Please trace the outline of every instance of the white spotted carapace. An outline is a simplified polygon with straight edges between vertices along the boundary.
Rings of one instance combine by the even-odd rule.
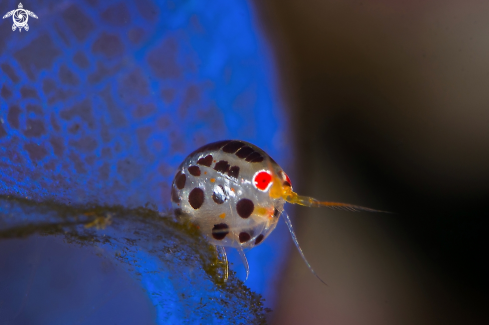
[[[283,214],[293,240],[302,257],[312,272],[317,276],[305,257],[299,245],[288,216],[283,209],[285,202],[313,207],[325,206],[332,208],[351,210],[378,211],[371,209],[342,203],[324,202],[308,197],[301,196],[292,191],[291,180],[277,163],[261,149],[245,141],[227,140],[208,144],[191,153],[180,165],[173,181],[171,195],[173,208],[178,217],[188,218],[191,223],[197,226],[210,242],[216,246],[227,264],[227,260],[224,246],[237,248],[245,266],[248,278],[249,268],[243,249],[252,248],[261,243],[276,227],[279,217]]]

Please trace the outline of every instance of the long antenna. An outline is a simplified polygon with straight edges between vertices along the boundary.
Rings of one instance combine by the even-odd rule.
[[[307,260],[299,244],[294,231],[290,218],[284,209],[282,213],[284,216],[284,220],[287,225],[293,241],[298,250],[300,254],[307,266],[310,270],[321,282],[327,286],[329,285],[319,277],[314,270],[310,264]]]
[[[350,204],[335,202],[324,201],[320,201],[314,198],[305,196],[298,195],[297,193],[291,191],[286,199],[287,202],[304,206],[311,207],[325,207],[338,210],[344,210],[356,212],[359,211],[376,212],[387,213],[391,213],[391,212],[379,210],[374,209]]]

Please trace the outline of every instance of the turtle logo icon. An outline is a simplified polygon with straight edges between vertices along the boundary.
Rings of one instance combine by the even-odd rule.
[[[23,9],[23,5],[19,2],[18,8],[9,12],[3,16],[3,19],[7,18],[11,16],[13,17],[13,21],[12,30],[14,31],[18,28],[20,33],[23,27],[27,32],[29,29],[29,25],[27,24],[28,20],[28,16],[38,19],[37,15],[30,11]]]

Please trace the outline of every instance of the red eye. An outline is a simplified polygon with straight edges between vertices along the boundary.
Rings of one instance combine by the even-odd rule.
[[[271,186],[272,182],[272,175],[267,171],[260,171],[255,174],[253,178],[253,182],[256,188],[262,191],[266,191]]]

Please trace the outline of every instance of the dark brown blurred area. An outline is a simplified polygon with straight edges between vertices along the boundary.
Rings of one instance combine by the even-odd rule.
[[[395,212],[391,214],[354,213],[302,208],[294,210],[298,238],[306,255],[316,271],[330,286],[324,286],[313,276],[295,251],[281,284],[280,303],[273,316],[273,324],[489,324],[488,236],[489,196],[489,1],[392,1],[270,0],[254,2],[278,62],[281,92],[292,113],[294,125],[297,171],[293,186],[296,192],[326,200],[347,202]]]

